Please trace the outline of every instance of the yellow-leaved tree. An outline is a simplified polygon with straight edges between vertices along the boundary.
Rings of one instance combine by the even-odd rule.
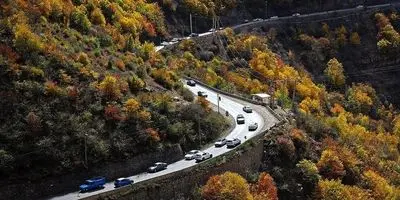
[[[335,58],[332,59],[331,58],[327,64],[327,68],[324,71],[325,77],[326,75],[331,84],[337,87],[343,86],[345,83],[345,79],[343,65]]]
[[[208,200],[252,200],[253,198],[250,192],[249,186],[246,180],[238,174],[230,172],[225,172],[224,174],[212,176],[202,188],[201,191],[201,195],[203,199]]]

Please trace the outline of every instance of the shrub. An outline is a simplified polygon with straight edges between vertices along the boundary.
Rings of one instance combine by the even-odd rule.
[[[85,66],[89,64],[90,64],[90,62],[89,58],[87,54],[83,52],[81,52],[78,56],[78,57],[77,61]]]
[[[395,199],[400,198],[400,194],[395,194],[395,188],[390,185],[386,179],[382,177],[374,171],[369,170],[365,172],[364,173],[364,178],[369,188],[373,191],[373,195],[375,199]]]
[[[161,140],[158,132],[152,128],[147,128],[145,131],[147,135],[148,133],[150,140],[151,138],[152,142],[159,142]]]
[[[140,78],[134,74],[133,74],[131,78],[127,80],[129,81],[128,82],[131,92],[135,92],[139,91],[145,87],[145,82]]]
[[[33,112],[29,112],[27,116],[26,115],[26,120],[29,130],[34,133],[39,132],[41,129],[42,128],[41,121],[40,117],[38,116]]]
[[[12,170],[14,167],[14,162],[15,160],[13,156],[8,152],[2,149],[0,149],[0,173],[4,175],[8,174],[8,172]]]
[[[192,92],[188,89],[183,87],[179,90],[180,93],[183,97],[183,99],[189,102],[192,102],[194,100],[194,96]]]
[[[115,66],[122,71],[125,71],[126,70],[125,65],[125,64],[122,60],[118,59],[115,61]]]
[[[131,98],[126,101],[124,106],[125,110],[130,117],[137,116],[138,113],[140,108],[140,104],[136,99],[132,98]]]
[[[328,150],[324,150],[322,153],[321,157],[317,164],[318,169],[321,175],[328,179],[341,179],[346,173],[343,163],[335,153],[334,151]]]
[[[183,40],[179,45],[179,49],[183,51],[188,51],[192,53],[194,52],[195,48],[195,42],[192,40],[190,40],[186,39],[188,40]]]
[[[56,82],[51,81],[47,81],[44,83],[45,93],[45,94],[49,95],[53,95],[58,96],[56,95],[61,95],[63,92],[62,88],[61,88],[58,86],[57,86]]]
[[[360,45],[361,43],[359,34],[357,32],[353,32],[352,34],[351,32],[350,39],[350,43],[354,45]]]
[[[300,170],[302,174],[303,179],[307,182],[309,183],[316,184],[321,178],[317,167],[315,163],[314,163],[309,160],[303,159],[296,165]]]
[[[106,21],[104,15],[102,13],[101,9],[97,8],[96,8],[92,11],[91,16],[91,20],[93,24],[98,25],[105,25],[106,23]]]
[[[197,97],[197,99],[196,103],[202,107],[206,112],[210,112],[211,110],[210,103],[206,98],[202,97],[198,96],[200,97]]]
[[[155,81],[162,85],[168,89],[171,89],[176,87],[179,86],[178,81],[179,81],[179,77],[172,71],[163,68],[161,69],[154,69],[151,74]]]
[[[39,36],[32,32],[30,28],[27,24],[17,24],[15,28],[14,39],[14,45],[19,51],[28,53],[31,52],[38,52],[42,50],[44,46]]]
[[[109,120],[123,121],[125,119],[123,115],[122,115],[120,110],[117,106],[113,105],[107,105],[104,109],[104,114],[106,119]]]
[[[99,88],[103,95],[107,98],[111,100],[115,100],[120,98],[122,94],[121,93],[120,87],[118,81],[116,77],[109,75],[107,75],[104,79],[99,85]]]
[[[71,27],[72,27],[84,33],[87,33],[91,27],[91,23],[88,18],[86,14],[86,9],[82,6],[76,8],[74,8],[76,9],[72,12],[70,21],[71,23]]]
[[[31,67],[30,69],[30,73],[32,77],[34,77],[43,78],[44,76],[44,71],[42,69],[35,67]]]

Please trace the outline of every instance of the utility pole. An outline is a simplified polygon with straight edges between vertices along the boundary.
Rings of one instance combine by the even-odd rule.
[[[192,22],[192,15],[190,12],[190,32],[193,33]]]
[[[85,134],[85,143],[84,141],[85,145],[85,149],[84,147],[85,153],[84,151],[85,155],[85,167],[88,168],[87,153],[87,138],[88,134]]]
[[[220,113],[220,108],[219,104],[220,106],[221,96],[220,98],[219,93],[217,93],[217,98],[218,104],[217,102],[218,108],[218,113]]]
[[[200,125],[200,118],[199,114],[197,114],[198,126],[198,131],[199,143],[201,147],[201,140]]]
[[[266,0],[265,3],[265,7],[266,19],[268,19],[268,0]]]
[[[295,80],[294,83],[293,93],[292,98],[292,109],[294,112],[295,108],[295,102],[296,88],[297,80]]]

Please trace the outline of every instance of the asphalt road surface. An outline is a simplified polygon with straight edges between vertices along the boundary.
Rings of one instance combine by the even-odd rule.
[[[243,112],[243,106],[248,105],[253,106],[249,103],[244,104],[240,101],[236,101],[233,98],[220,95],[221,99],[220,104],[220,108],[229,112],[229,114],[236,118],[237,114],[243,114],[245,118],[245,124],[237,125],[231,131],[226,138],[239,138],[243,142],[245,141],[244,137],[246,136],[247,140],[259,134],[279,121],[271,114],[266,115],[254,109],[252,114]],[[140,174],[133,175],[127,178],[134,180],[134,184],[146,180],[150,179],[187,168],[198,164],[193,160],[187,161],[182,158],[182,160],[169,164],[167,169],[156,173],[149,173],[145,172]],[[107,181],[111,181],[106,184],[104,189],[83,193],[79,193],[78,191],[54,197],[49,199],[56,200],[70,200],[82,198],[109,191],[114,189],[113,179]],[[197,84],[193,87],[185,85],[186,87],[197,96],[197,91],[204,91],[208,94],[207,100],[211,102],[212,104],[217,105],[217,93],[212,90],[210,90]],[[227,149],[226,146],[218,148],[212,146],[202,150],[211,153],[212,153],[214,157],[218,156],[232,150],[233,149]],[[258,130],[250,132],[248,130],[248,125],[250,122],[254,122],[258,123]],[[265,113],[266,109],[261,112]]]

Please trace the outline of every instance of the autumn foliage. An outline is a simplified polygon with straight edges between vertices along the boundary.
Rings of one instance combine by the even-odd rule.
[[[208,179],[207,183],[203,186],[201,190],[201,194],[202,198],[215,200],[232,199],[242,200],[246,199],[263,200],[278,200],[277,189],[274,181],[272,177],[267,173],[261,173],[258,180],[256,184],[249,184],[238,174],[230,172],[225,172],[224,174],[212,176]]]
[[[225,172],[224,174],[212,176],[203,187],[201,191],[202,198],[209,200],[221,200],[225,199],[238,200],[249,200],[253,199],[247,181],[238,174],[230,172]]]

